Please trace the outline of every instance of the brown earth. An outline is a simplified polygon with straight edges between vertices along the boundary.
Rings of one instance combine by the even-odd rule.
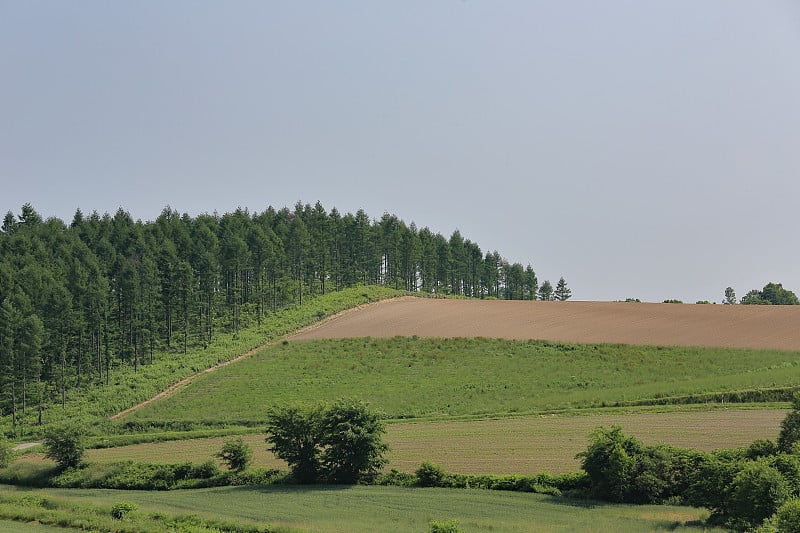
[[[456,337],[481,337],[517,340],[536,339],[575,343],[614,343],[638,345],[699,346],[800,350],[800,306],[764,306],[668,304],[608,302],[560,302],[436,299],[407,297],[377,303],[353,312],[333,317],[290,338],[297,340],[336,338],[412,336],[449,338]]]

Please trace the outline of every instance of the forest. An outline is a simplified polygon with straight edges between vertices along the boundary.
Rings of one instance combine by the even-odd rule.
[[[483,253],[480,247],[456,231],[449,238],[386,214],[374,221],[362,210],[342,215],[335,207],[328,212],[319,202],[314,205],[298,203],[293,210],[268,208],[260,213],[239,209],[231,213],[190,216],[166,207],[155,221],[141,222],[121,208],[113,216],[94,212],[87,216],[78,208],[69,225],[57,218],[44,218],[28,203],[16,217],[11,211],[4,216],[0,238],[0,414],[17,422],[19,414],[31,409],[41,414],[45,402],[67,402],[69,389],[108,382],[113,371],[124,364],[136,370],[162,352],[178,357],[189,350],[209,347],[218,331],[237,333],[241,327],[258,324],[280,308],[303,303],[304,298],[358,285],[378,285],[432,295],[457,295],[473,298],[524,299],[569,299],[570,292],[562,278],[555,293],[547,281],[542,292],[532,267],[506,261],[496,251]]]

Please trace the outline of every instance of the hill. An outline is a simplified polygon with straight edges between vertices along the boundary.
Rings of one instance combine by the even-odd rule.
[[[793,350],[800,350],[800,306],[689,305],[609,302],[564,302],[428,299],[408,297],[369,306],[338,316],[293,336],[292,340],[331,339],[361,337],[385,338],[397,336],[439,337],[443,338],[472,337],[501,338],[511,340],[537,339],[573,343],[604,343],[659,346],[685,346]]]

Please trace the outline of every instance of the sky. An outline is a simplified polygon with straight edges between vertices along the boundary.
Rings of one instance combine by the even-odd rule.
[[[137,219],[152,220],[167,206],[191,214],[292,207],[299,201],[352,212],[362,208],[374,219],[386,212],[448,236],[456,229],[483,249],[534,268],[540,280],[565,278],[577,300],[721,300],[728,285],[740,295],[774,281],[800,294],[800,248],[797,235],[800,179],[800,4],[794,0],[546,1],[529,0],[277,1],[0,1],[0,211],[17,213],[27,201],[43,216],[70,221],[76,209],[114,213],[120,206]]]

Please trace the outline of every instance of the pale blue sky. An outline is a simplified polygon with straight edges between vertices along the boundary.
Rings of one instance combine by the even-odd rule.
[[[725,287],[732,284],[739,296],[772,280],[800,293],[800,248],[797,235],[800,188],[800,3],[793,1],[508,1],[280,2],[136,1],[0,1],[0,211],[15,211],[30,201],[42,215],[70,220],[76,208],[113,212],[121,206],[140,219],[154,219],[166,204],[190,214],[294,205],[299,200],[353,212],[361,207],[377,219],[385,211],[449,236],[456,228],[483,248],[534,267],[541,280],[565,276],[577,299],[720,300]]]

